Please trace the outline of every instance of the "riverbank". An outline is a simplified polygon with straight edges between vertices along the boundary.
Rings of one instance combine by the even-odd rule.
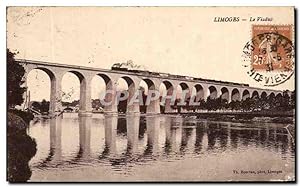
[[[37,146],[35,140],[28,135],[26,131],[29,126],[29,122],[25,122],[23,118],[11,112],[8,112],[7,135],[7,180],[10,182],[26,182],[30,178],[32,173],[30,169],[28,164],[31,158],[35,155],[37,150],[36,147]]]
[[[295,122],[295,112],[293,111],[279,112],[280,111],[273,112],[275,111],[257,111],[253,112],[207,112],[185,113],[180,113],[180,115],[186,118],[187,117],[192,117],[196,119],[203,119],[213,121],[220,121],[239,122],[253,122],[274,123],[279,123],[294,124]],[[170,113],[167,115],[178,115],[178,113]]]

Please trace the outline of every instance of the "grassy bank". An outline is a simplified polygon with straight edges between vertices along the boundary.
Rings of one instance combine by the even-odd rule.
[[[212,121],[221,121],[240,122],[252,122],[273,123],[279,123],[294,124],[295,122],[295,115],[294,111],[283,111],[285,112],[277,111],[257,111],[253,112],[208,112],[186,113],[181,113],[182,116],[187,117],[195,116],[198,119],[204,119]],[[178,113],[170,113],[168,114],[174,115],[178,115]]]

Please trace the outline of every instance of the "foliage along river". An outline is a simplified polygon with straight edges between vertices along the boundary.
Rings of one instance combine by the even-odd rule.
[[[31,160],[29,164],[32,171],[31,181],[83,181],[87,182],[104,181],[213,181],[282,180],[290,180],[294,178],[295,168],[295,156],[293,138],[284,127],[288,124],[251,123],[214,122],[202,120],[196,120],[174,116],[161,115],[157,116],[132,116],[128,117],[106,116],[99,114],[88,117],[80,117],[75,113],[65,113],[63,117],[30,123],[28,134],[37,141],[37,153]]]

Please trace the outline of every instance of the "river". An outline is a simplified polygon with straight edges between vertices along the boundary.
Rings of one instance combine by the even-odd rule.
[[[74,113],[64,113],[62,117],[32,122],[27,133],[37,141],[37,153],[31,160],[29,164],[32,171],[31,181],[76,181],[87,182],[110,181],[246,181],[293,180],[295,171],[295,148],[293,138],[284,127],[288,124],[215,122],[167,115],[147,116],[105,116],[101,114],[95,114],[91,117],[79,117]]]

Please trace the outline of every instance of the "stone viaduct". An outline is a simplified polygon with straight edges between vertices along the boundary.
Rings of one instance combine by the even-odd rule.
[[[133,97],[134,93],[139,89],[139,84],[143,79],[146,83],[149,90],[159,90],[161,84],[165,85],[167,91],[167,95],[171,95],[176,92],[178,85],[184,90],[188,89],[191,93],[194,87],[196,90],[196,98],[206,100],[208,97],[213,98],[221,97],[229,102],[236,100],[243,100],[249,97],[261,97],[282,95],[283,91],[274,90],[251,87],[247,85],[228,82],[217,81],[205,79],[194,79],[189,77],[179,76],[166,76],[167,74],[161,74],[157,73],[149,74],[141,72],[123,71],[79,66],[45,62],[18,59],[17,61],[23,65],[25,69],[25,83],[26,85],[27,76],[30,71],[34,69],[38,69],[47,73],[50,78],[51,83],[50,102],[50,113],[54,113],[62,111],[62,106],[61,102],[62,98],[61,83],[64,74],[70,72],[76,75],[80,81],[80,109],[79,113],[83,115],[91,115],[92,108],[91,103],[91,81],[94,76],[100,76],[104,81],[106,85],[106,90],[116,91],[117,83],[120,78],[122,78],[128,83],[129,98]],[[160,113],[160,102],[159,99],[151,102],[147,109],[147,113]],[[132,114],[139,113],[139,103],[135,103],[132,105],[127,105],[127,113]],[[117,106],[113,104],[104,109],[106,114],[117,114]],[[170,100],[166,100],[165,112],[171,112]],[[115,98],[115,94],[107,94],[105,100],[110,101]]]

